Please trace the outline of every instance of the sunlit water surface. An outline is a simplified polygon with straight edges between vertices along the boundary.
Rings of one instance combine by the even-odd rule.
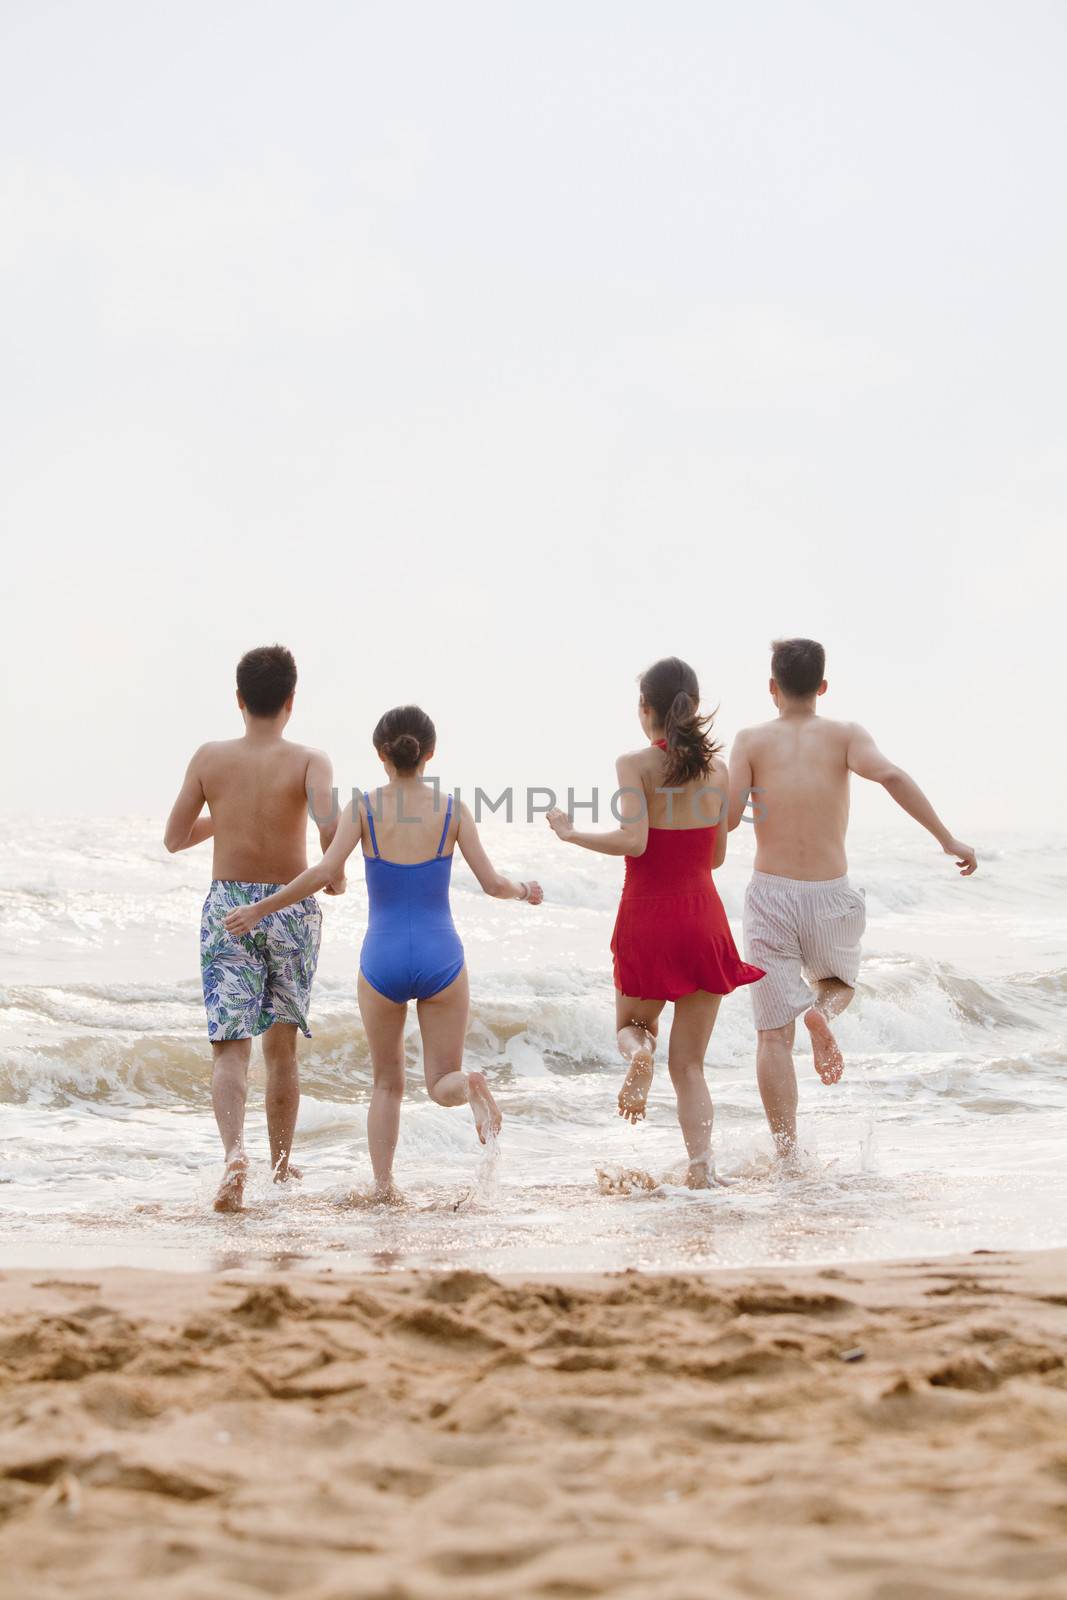
[[[355,1002],[354,972],[367,909],[358,864],[346,900],[325,902],[324,951],[313,1003],[313,1040],[302,1045],[303,1098],[297,1142],[305,1181],[281,1188],[268,1181],[259,1058],[254,1060],[248,1131],[255,1164],[244,1214],[219,1218],[209,1208],[219,1170],[197,963],[198,914],[211,864],[205,850],[168,858],[154,822],[108,820],[10,824],[0,858],[0,1091],[5,1127],[0,1157],[0,1264],[214,1266],[325,1262],[344,1268],[477,1267],[498,1273],[684,1268],[853,1259],[1067,1244],[1067,1167],[1062,1158],[1067,1076],[1064,1022],[1067,843],[1001,839],[966,883],[937,852],[903,829],[853,842],[852,879],[867,888],[868,936],[859,998],[838,1029],[848,1068],[839,1088],[822,1086],[802,1045],[798,1058],[805,1157],[797,1174],[776,1172],[755,1085],[750,1005],[744,991],[725,999],[706,1065],[716,1105],[716,1161],[729,1186],[694,1195],[680,1186],[682,1148],[665,1067],[653,1088],[647,1121],[635,1131],[614,1110],[622,1073],[615,1051],[608,942],[621,873],[619,862],[563,849],[543,830],[499,825],[484,830],[500,867],[544,882],[547,902],[538,910],[487,900],[458,860],[453,905],[469,958],[474,999],[467,1059],[487,1071],[507,1120],[497,1150],[482,1151],[466,1110],[442,1111],[424,1095],[413,1016],[409,1039],[409,1084],[396,1171],[405,1202],[393,1209],[366,1205],[369,1061]],[[718,882],[737,934],[752,841],[742,836]]]

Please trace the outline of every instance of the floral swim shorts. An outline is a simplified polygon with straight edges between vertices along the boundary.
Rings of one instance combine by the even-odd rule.
[[[202,912],[200,939],[201,969],[209,1039],[216,1042],[256,1037],[277,1022],[294,1023],[309,1038],[308,1009],[321,938],[321,911],[313,896],[263,919],[248,936],[236,938],[225,929],[224,916],[237,907],[259,902],[281,885],[216,879],[211,884]]]

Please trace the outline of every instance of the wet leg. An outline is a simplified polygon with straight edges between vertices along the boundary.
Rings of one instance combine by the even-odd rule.
[[[668,1048],[668,1064],[677,1099],[678,1118],[689,1159],[689,1166],[686,1181],[690,1188],[707,1188],[714,1180],[711,1151],[713,1108],[704,1073],[704,1061],[722,997],[701,990],[676,1001]]]
[[[831,1027],[831,1022],[847,1008],[856,994],[854,988],[835,977],[815,981],[816,1001],[803,1018],[812,1042],[815,1069],[824,1083],[830,1085],[837,1083],[843,1074],[844,1062],[842,1054]]]
[[[302,1175],[290,1162],[300,1099],[300,1091],[296,1050],[297,1028],[295,1024],[277,1022],[261,1036],[266,1073],[265,1105],[272,1169],[275,1182],[284,1182],[291,1175],[298,1178]]]
[[[469,1104],[480,1142],[484,1144],[499,1134],[503,1119],[484,1074],[479,1071],[463,1072],[464,1045],[469,1012],[469,982],[466,967],[448,987],[418,1004],[418,1014],[423,1043],[425,1080],[430,1097],[439,1105],[450,1107]]]
[[[382,1199],[394,1199],[393,1164],[399,1132],[400,1115],[405,1083],[404,1027],[408,1006],[393,1001],[373,988],[361,974],[358,983],[358,1002],[371,1055],[373,1078],[371,1100],[368,1115],[368,1145],[376,1191]]]
[[[778,1156],[790,1160],[797,1152],[796,1114],[798,1095],[792,1051],[795,1035],[795,1021],[782,1027],[757,1031],[757,1078],[763,1104]]]
[[[635,1125],[645,1117],[648,1094],[653,1080],[655,1051],[658,1032],[658,1020],[666,1001],[644,1000],[616,994],[616,1020],[618,1049],[629,1067],[618,1099],[619,1114]]]
[[[246,1038],[213,1043],[212,1102],[217,1124],[224,1148],[225,1163],[224,1174],[214,1201],[214,1210],[221,1212],[235,1212],[241,1210],[248,1165],[244,1144],[244,1124],[247,1093],[247,1079],[251,1050],[251,1039]]]

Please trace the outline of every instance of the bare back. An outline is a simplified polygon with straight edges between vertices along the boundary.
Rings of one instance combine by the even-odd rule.
[[[440,848],[442,854],[450,853],[456,841],[460,823],[459,807],[454,807],[449,815],[449,795],[431,781],[405,775],[368,791],[360,815],[360,838],[365,854],[375,854],[374,841],[381,858],[403,865],[413,865],[435,856]],[[368,804],[373,809],[374,837],[372,842],[366,814]],[[446,815],[450,820],[445,830]]]
[[[785,716],[743,731],[737,738],[731,760],[732,787],[736,787],[738,770],[747,767],[748,787],[755,791],[752,802],[756,839],[755,870],[770,874],[808,881],[834,879],[848,872],[845,843],[849,816],[849,743],[854,725],[812,715]]]
[[[639,777],[646,803],[649,826],[655,829],[680,830],[709,827],[717,823],[725,809],[728,775],[725,763],[717,758],[712,761],[711,769],[707,775],[683,785],[668,787],[666,781],[667,758],[663,750],[654,745],[642,749],[623,759],[632,764],[632,771]]]
[[[286,883],[307,869],[308,768],[315,751],[280,738],[252,739],[247,737],[204,745],[193,761],[214,825],[213,877],[261,883]]]

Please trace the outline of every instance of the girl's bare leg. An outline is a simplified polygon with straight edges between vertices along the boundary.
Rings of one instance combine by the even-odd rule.
[[[393,1163],[399,1131],[400,1114],[405,1082],[404,1027],[408,1007],[384,997],[368,983],[361,972],[358,983],[358,1003],[371,1054],[373,1083],[368,1119],[368,1145],[376,1189],[384,1199],[394,1195]]]
[[[690,1188],[708,1188],[713,1180],[711,1145],[713,1106],[704,1075],[704,1061],[722,997],[702,991],[698,991],[676,1001],[669,1043],[669,1071],[676,1092],[679,1122],[690,1161],[686,1182]]]
[[[483,1144],[498,1134],[502,1125],[502,1117],[482,1072],[474,1071],[465,1073],[462,1069],[464,1045],[469,1013],[469,981],[465,966],[452,984],[432,997],[419,1001],[417,1007],[423,1044],[425,1081],[431,1098],[442,1107],[469,1104],[480,1140]]]
[[[616,993],[616,1020],[618,1049],[630,1066],[618,1099],[619,1114],[635,1125],[645,1117],[647,1099],[654,1073],[654,1055],[658,1031],[658,1019],[666,1002],[629,997]]]

